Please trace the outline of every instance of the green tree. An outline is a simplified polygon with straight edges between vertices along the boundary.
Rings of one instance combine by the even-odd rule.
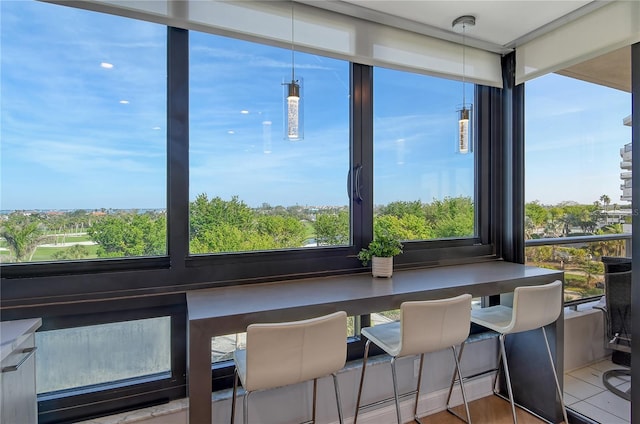
[[[86,258],[88,257],[90,253],[87,247],[79,244],[75,244],[67,248],[62,249],[57,251],[52,254],[52,258],[55,260],[74,260]]]
[[[299,220],[291,216],[274,215],[270,216],[262,216],[257,219],[256,227],[257,233],[261,236],[273,242],[267,248],[275,249],[282,248],[288,248],[299,247],[303,245],[305,238],[305,228],[303,223]]]
[[[2,225],[0,230],[0,234],[6,241],[9,249],[13,256],[15,262],[19,262],[30,261],[38,245],[50,238],[44,234],[45,228],[41,223],[26,216],[21,215],[17,213],[13,213],[9,217]]]
[[[389,235],[398,240],[425,240],[434,238],[434,234],[433,230],[425,220],[424,218],[414,215],[407,214],[403,217],[399,217],[394,215],[384,215],[375,217],[374,222],[374,237],[381,237],[385,235]]]
[[[317,215],[313,225],[315,231],[316,241],[318,245],[330,246],[343,245],[347,245],[349,242],[349,212],[345,210],[337,213],[321,213]]]
[[[537,200],[532,202],[525,204],[525,218],[529,218],[531,225],[531,234],[537,233],[540,228],[544,228],[549,218],[549,210],[542,205]]]
[[[381,206],[379,211],[379,215],[392,215],[397,217],[402,218],[408,215],[411,215],[420,217],[424,217],[425,215],[422,202],[419,200],[415,201],[398,201],[392,202],[385,206]]]
[[[610,241],[602,241],[594,243],[594,254],[601,256],[621,256],[624,248],[625,240],[614,240]],[[609,224],[597,230],[595,234],[619,234],[623,233],[622,224]]]
[[[425,212],[427,220],[433,228],[435,238],[467,237],[474,235],[474,224],[475,220],[474,207],[473,203],[470,197],[446,197],[442,200],[435,200],[430,204],[425,206]]]
[[[611,201],[610,197],[605,194],[603,194],[599,199],[602,203],[604,205],[605,213],[605,215],[608,211],[608,206],[609,206]]]
[[[97,253],[98,257],[156,256],[166,254],[166,218],[162,216],[154,217],[148,214],[140,215],[135,213],[124,215],[108,216],[96,222],[88,229],[88,233],[94,241],[98,243]]]
[[[565,235],[569,235],[570,227],[580,227],[582,233],[587,234],[593,233],[601,216],[599,208],[597,205],[567,204],[563,206],[564,213],[563,220],[565,227]]]
[[[190,252],[194,254],[205,253],[239,252],[244,251],[266,250],[272,247],[273,241],[268,236],[260,235],[256,232],[248,232],[224,222],[209,228],[203,229],[196,238],[192,239],[190,243]]]
[[[604,272],[604,263],[597,261],[587,260],[583,262],[583,271],[587,274],[587,278],[586,282],[589,287],[595,275],[602,275]]]
[[[190,205],[190,253],[213,253],[264,250],[301,247],[305,239],[305,225],[288,210],[282,206],[271,207],[267,203],[255,211],[250,208],[235,195],[228,202],[218,197],[209,200],[206,194],[200,194]],[[298,214],[301,208],[294,208],[293,213]]]
[[[533,262],[539,265],[550,262],[554,261],[553,255],[554,253],[551,246],[536,246],[534,247],[529,247],[525,249],[526,256],[527,258],[527,262]]]
[[[250,230],[254,222],[254,212],[243,202],[239,200],[237,196],[232,197],[231,201],[225,201],[219,197],[208,200],[207,194],[199,194],[194,201],[190,203],[190,219],[189,223],[191,240],[197,239],[201,234],[220,224],[225,223],[242,230]]]

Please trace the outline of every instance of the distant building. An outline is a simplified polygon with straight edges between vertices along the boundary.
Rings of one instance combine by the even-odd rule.
[[[622,183],[620,187],[622,192],[620,199],[627,202],[631,203],[632,199],[632,143],[630,142],[620,149],[621,161],[621,172],[620,176]],[[632,124],[631,114],[623,119],[623,124],[630,127]],[[631,233],[631,223],[623,223],[623,232],[627,233]],[[628,210],[629,214],[632,211]]]
[[[620,149],[621,161],[620,166],[622,170],[620,176],[622,183],[620,187],[622,191],[621,201],[631,202],[632,200],[632,143],[630,142]],[[629,116],[623,119],[623,124],[627,126],[631,126],[631,114]]]

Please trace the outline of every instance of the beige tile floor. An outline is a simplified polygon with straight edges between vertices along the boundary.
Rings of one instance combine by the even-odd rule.
[[[602,424],[630,424],[631,406],[630,402],[623,399],[608,391],[602,383],[602,373],[610,369],[618,369],[623,367],[613,363],[609,360],[603,360],[584,367],[564,373],[564,399],[566,406]],[[624,390],[630,386],[630,376],[626,379],[618,379],[616,386]]]

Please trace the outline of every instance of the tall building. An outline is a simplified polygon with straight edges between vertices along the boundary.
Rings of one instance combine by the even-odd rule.
[[[622,170],[620,176],[622,183],[620,187],[622,191],[620,200],[622,201],[631,202],[632,198],[632,143],[630,142],[620,149],[621,161],[620,166]],[[630,115],[623,119],[623,124],[627,126],[631,127],[631,115]]]

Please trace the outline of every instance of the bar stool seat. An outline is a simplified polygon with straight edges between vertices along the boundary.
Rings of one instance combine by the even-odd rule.
[[[402,423],[400,410],[396,368],[395,364],[397,358],[416,355],[420,355],[420,366],[414,406],[414,420],[419,423],[417,412],[424,358],[424,354],[450,348],[452,349],[455,363],[454,373],[458,375],[467,417],[466,421],[470,423],[469,411],[455,346],[463,342],[468,336],[470,328],[471,295],[466,294],[451,298],[427,301],[410,301],[402,303],[400,309],[400,321],[382,324],[362,329],[361,334],[367,338],[356,405],[356,409],[353,424],[357,423],[370,344],[373,343],[391,356],[391,366],[397,419],[398,423]]]
[[[239,379],[245,390],[243,405],[243,423],[248,424],[248,406],[249,394],[255,391],[269,389],[313,380],[313,395],[312,422],[315,423],[316,407],[317,379],[331,374],[333,379],[339,422],[344,423],[336,372],[344,367],[346,361],[347,337],[347,317],[344,310],[327,315],[305,320],[279,323],[268,323],[252,324],[247,327],[246,349],[237,349],[234,353],[235,372],[232,401],[231,423],[234,424],[237,384]]]
[[[505,339],[506,335],[538,329],[542,330],[549,359],[555,380],[557,390],[565,422],[568,422],[561,389],[559,383],[546,333],[545,326],[557,320],[563,308],[562,281],[557,281],[544,285],[516,287],[513,297],[513,307],[499,305],[478,309],[471,310],[471,318],[472,322],[499,333],[499,342],[500,346],[498,364],[502,360],[506,381],[508,396],[512,410],[513,422],[517,423],[515,408],[505,346]],[[497,374],[494,383],[494,391],[498,379]],[[461,348],[461,355],[464,348],[464,343]]]

